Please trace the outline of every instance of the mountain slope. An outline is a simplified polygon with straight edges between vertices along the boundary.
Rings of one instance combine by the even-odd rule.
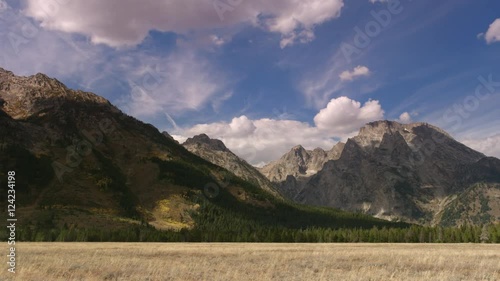
[[[210,139],[206,134],[201,134],[188,139],[182,145],[189,151],[214,164],[222,167],[232,172],[239,177],[256,185],[259,186],[273,195],[280,197],[279,193],[276,190],[272,183],[255,168],[242,159],[237,156],[226,147],[222,141],[214,139]]]
[[[450,201],[445,206],[442,211],[438,214],[438,219],[443,226],[448,226],[476,224],[489,224],[495,221],[500,221],[500,184],[496,183],[480,183],[471,186],[463,192],[452,197]]]
[[[25,77],[17,76],[0,68],[0,180],[5,181],[7,171],[16,171],[16,209],[20,228],[36,237],[40,233],[46,240],[53,241],[53,231],[57,229],[89,228],[114,230],[141,227],[168,230],[190,229],[201,240],[201,235],[207,231],[240,231],[247,222],[264,229],[268,226],[287,228],[303,228],[319,226],[338,227],[367,227],[396,225],[383,221],[330,209],[303,207],[284,202],[255,185],[236,176],[229,171],[213,164],[191,153],[172,139],[151,126],[124,114],[106,100],[92,93],[71,90],[58,81],[41,74]],[[1,184],[0,192],[7,195],[6,184]],[[2,200],[0,207],[5,213],[7,200]],[[225,221],[224,230],[217,222]],[[51,231],[35,232],[44,228]]]

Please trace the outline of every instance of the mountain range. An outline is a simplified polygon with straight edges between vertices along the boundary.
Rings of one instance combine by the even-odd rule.
[[[465,146],[437,127],[424,123],[403,124],[389,121],[377,121],[363,126],[357,136],[337,144],[327,151],[319,148],[309,151],[298,145],[279,159],[261,168],[255,168],[229,150],[222,141],[209,138],[210,132],[192,137],[181,145],[168,134],[125,114],[105,99],[92,93],[69,89],[59,81],[40,73],[29,77],[22,77],[0,68],[0,178],[5,180],[7,171],[16,170],[17,187],[16,191],[19,219],[28,227],[56,228],[65,225],[119,229],[138,224],[162,230],[192,229],[201,233],[229,228],[233,231],[251,232],[261,227],[305,228],[310,227],[346,227],[401,226],[390,221],[449,226],[498,222],[500,218],[500,160],[486,156]],[[7,194],[2,184],[2,194]]]
[[[49,241],[63,239],[71,229],[98,229],[98,241],[116,238],[126,241],[130,235],[139,239],[134,229],[138,227],[143,230],[181,231],[193,241],[246,239],[255,240],[269,233],[271,228],[281,235],[289,229],[303,229],[315,227],[339,228],[343,227],[362,228],[404,226],[371,217],[323,207],[304,206],[285,199],[271,182],[253,167],[229,151],[222,142],[203,136],[193,137],[182,146],[168,134],[125,114],[105,99],[92,93],[69,89],[59,81],[40,73],[26,78],[0,68],[0,191],[5,198],[0,203],[3,216],[7,210],[7,175],[10,170],[15,172],[16,217],[20,231],[30,239]],[[109,234],[102,234],[103,230],[128,230]],[[158,241],[161,234],[154,234],[152,241]]]

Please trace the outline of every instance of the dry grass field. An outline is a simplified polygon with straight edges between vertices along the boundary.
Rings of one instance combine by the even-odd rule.
[[[0,280],[51,280],[194,280],[390,280],[500,280],[500,245],[456,244],[255,244],[203,244],[121,243],[19,243],[18,248],[17,274],[8,273],[4,262],[4,269],[0,274]]]

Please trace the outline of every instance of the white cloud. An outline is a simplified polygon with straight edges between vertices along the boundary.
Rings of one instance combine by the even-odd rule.
[[[298,144],[302,144],[305,148],[314,148],[319,146],[329,150],[335,143],[328,135],[323,134],[316,128],[311,126],[307,123],[298,121],[265,119],[251,120],[244,116],[234,118],[229,122],[220,122],[216,123],[195,125],[194,127],[176,132],[173,136],[180,141],[184,140],[188,136],[192,136],[203,133],[207,133],[210,137],[219,139],[223,141],[229,149],[250,163],[256,165],[263,162],[269,162],[279,158],[292,147]]]
[[[352,71],[348,71],[348,70],[342,72],[339,76],[342,81],[351,81],[359,77],[365,76],[369,76],[371,73],[368,67],[364,66],[356,66]]]
[[[27,0],[26,14],[40,21],[44,28],[82,34],[89,36],[94,44],[101,43],[116,47],[137,45],[153,30],[186,34],[194,30],[206,30],[243,24],[251,24],[282,35],[281,47],[285,47],[296,42],[308,42],[314,38],[313,30],[315,26],[340,16],[340,12],[343,6],[343,0],[312,0],[308,1],[294,0],[284,0],[224,1],[220,0],[208,1],[188,0],[180,1],[166,0],[162,1],[152,0],[115,0],[101,1],[97,0],[75,1],[57,1]]]
[[[227,43],[227,40],[222,37],[215,35],[210,35],[210,38],[213,44],[217,46],[221,46]]]
[[[324,149],[330,149],[336,143],[335,139],[345,139],[355,134],[365,123],[383,118],[383,112],[378,101],[367,101],[364,106],[357,102],[344,97],[331,100],[328,107],[318,113],[315,118],[315,126],[302,122],[290,120],[261,119],[253,120],[245,116],[234,118],[229,122],[220,122],[208,124],[201,124],[185,129],[179,129],[173,132],[173,136],[181,142],[187,138],[198,134],[205,133],[211,137],[221,139],[229,149],[252,164],[259,165],[279,158],[293,146],[300,144],[309,149],[320,147]]]
[[[405,112],[403,113],[402,113],[397,121],[403,124],[407,124],[412,122],[412,118],[410,113],[406,112]]]
[[[498,18],[490,25],[488,30],[487,31],[484,36],[487,43],[490,44],[496,42],[500,42],[500,18]]]
[[[188,110],[198,110],[211,102],[213,108],[217,109],[223,101],[231,97],[232,92],[228,90],[225,76],[217,71],[210,62],[188,50],[182,52],[174,53],[167,57],[163,58],[143,56],[139,58],[141,65],[138,70],[131,73],[127,77],[132,90],[130,95],[122,99],[121,103],[131,115],[142,117],[152,116],[161,112],[175,115]],[[156,69],[150,66],[156,64]]]
[[[346,97],[340,97],[336,99],[332,99],[328,104],[327,107],[321,110],[314,118],[314,122],[319,129],[330,132],[336,135],[340,135],[352,132],[368,122],[382,119],[384,115],[384,111],[378,101],[374,100],[367,101],[362,107],[360,102],[352,100]]]
[[[374,3],[378,2],[385,3],[383,2],[387,2],[390,0],[369,0],[369,2]]]
[[[299,33],[294,32],[287,34],[289,35],[284,36],[280,42],[280,46],[282,49],[290,45],[294,44],[298,41],[302,43],[306,43],[310,42],[315,39],[314,31],[310,30],[304,30]]]
[[[498,134],[486,138],[476,139],[467,139],[462,141],[464,144],[472,148],[485,154],[485,155],[500,158],[500,134]]]

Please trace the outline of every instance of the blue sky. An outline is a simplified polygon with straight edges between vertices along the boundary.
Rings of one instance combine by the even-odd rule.
[[[180,140],[202,132],[222,140],[236,153],[255,165],[265,163],[277,158],[298,143],[310,149],[317,147],[328,149],[336,143],[354,135],[364,123],[381,119],[398,120],[402,122],[429,122],[449,131],[455,138],[488,155],[500,157],[500,8],[500,1],[362,0],[279,0],[271,2],[262,0],[158,1],[103,1],[31,0],[19,1],[0,0],[0,65],[20,75],[29,75],[41,72],[57,78],[71,87],[94,92],[108,99],[125,112],[172,134]]]

